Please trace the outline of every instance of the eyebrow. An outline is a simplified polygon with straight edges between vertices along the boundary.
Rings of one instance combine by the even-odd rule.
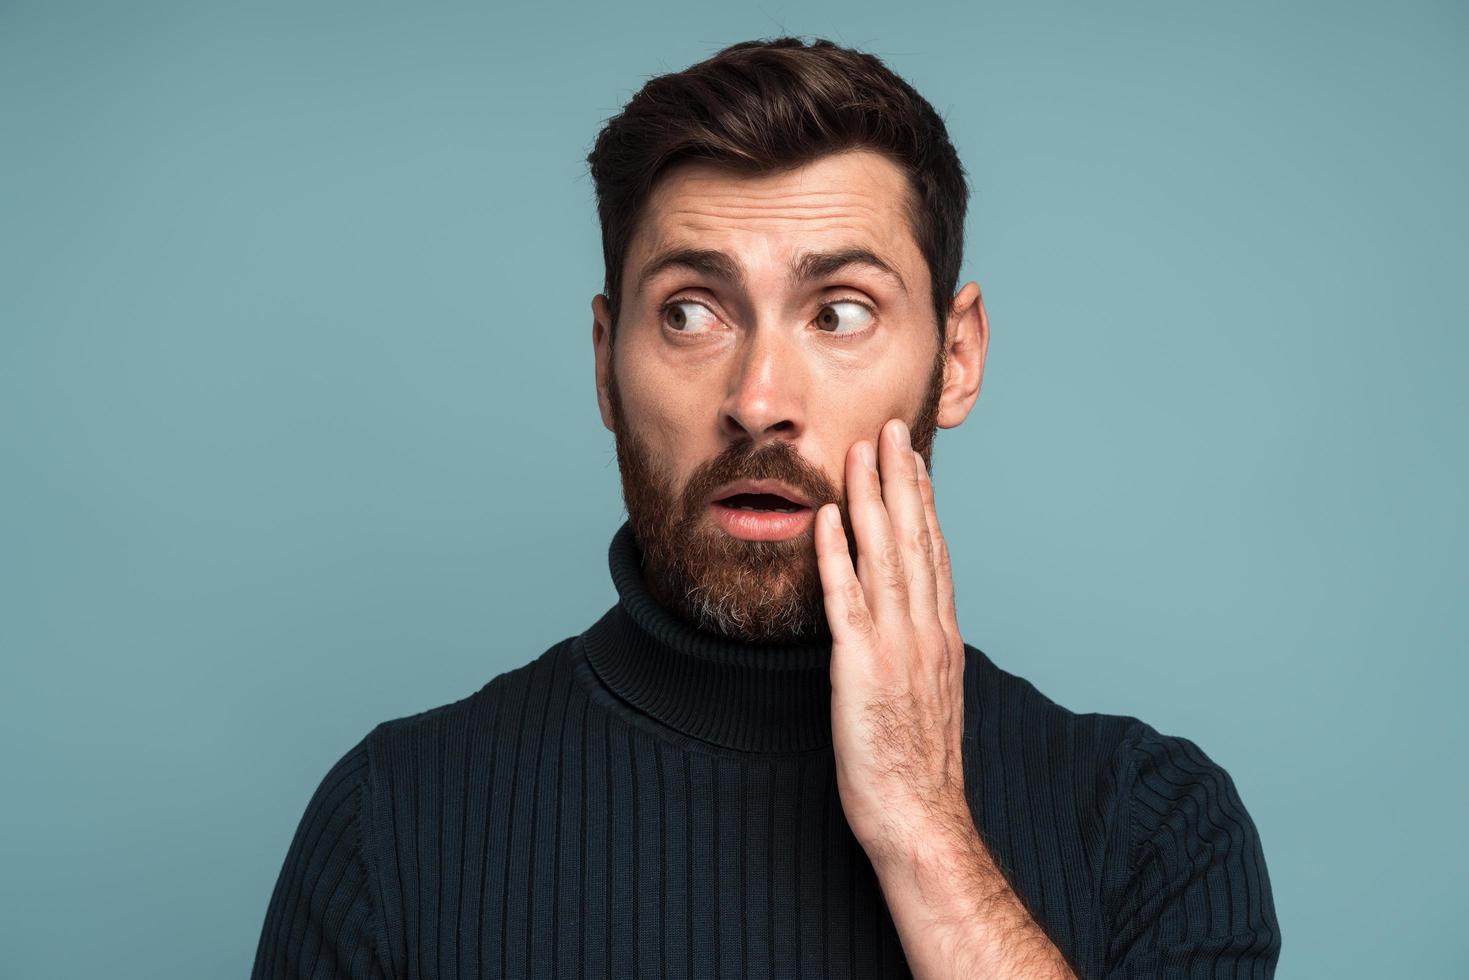
[[[671,269],[679,268],[726,282],[743,289],[745,283],[744,269],[737,259],[725,252],[709,249],[674,247],[655,254],[643,267],[637,279],[637,289],[642,290],[657,276]],[[867,248],[856,246],[826,252],[807,252],[801,254],[791,268],[789,280],[793,283],[823,279],[854,266],[866,267],[890,279],[906,294],[908,288],[895,267]]]

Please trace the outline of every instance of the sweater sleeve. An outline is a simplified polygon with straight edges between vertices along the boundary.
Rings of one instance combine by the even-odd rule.
[[[272,894],[257,947],[251,980],[380,980],[385,976],[378,961],[377,922],[373,899],[373,883],[365,849],[369,838],[366,825],[370,812],[369,763],[365,739],[346,753],[327,773],[311,797],[296,830]]]
[[[1280,939],[1269,879],[1257,830],[1228,773],[1188,739],[1162,734],[1139,722],[1122,775],[1130,832],[1130,869],[1111,909],[1112,928],[1106,978],[1273,977],[1280,950]]]

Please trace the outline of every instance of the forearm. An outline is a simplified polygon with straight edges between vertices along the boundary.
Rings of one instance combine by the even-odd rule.
[[[874,863],[885,898],[900,937],[910,969],[917,980],[964,978],[1047,980],[1076,977],[1065,958],[1024,907],[977,834],[949,833],[915,835],[915,846],[906,853],[894,853]]]

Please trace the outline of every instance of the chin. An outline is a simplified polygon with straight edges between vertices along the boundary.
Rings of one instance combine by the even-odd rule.
[[[750,562],[733,558],[689,569],[688,587],[681,594],[683,612],[702,628],[748,642],[772,642],[821,636],[826,624],[819,579],[813,556],[789,554],[793,547],[799,547],[799,538],[776,542],[755,542],[727,537],[735,552],[746,551],[757,560]]]

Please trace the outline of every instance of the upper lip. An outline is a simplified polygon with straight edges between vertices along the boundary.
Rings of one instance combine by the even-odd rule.
[[[727,484],[716,490],[710,498],[710,504],[737,494],[770,494],[782,497],[802,507],[812,507],[811,502],[801,493],[782,481],[774,480],[741,480]]]

